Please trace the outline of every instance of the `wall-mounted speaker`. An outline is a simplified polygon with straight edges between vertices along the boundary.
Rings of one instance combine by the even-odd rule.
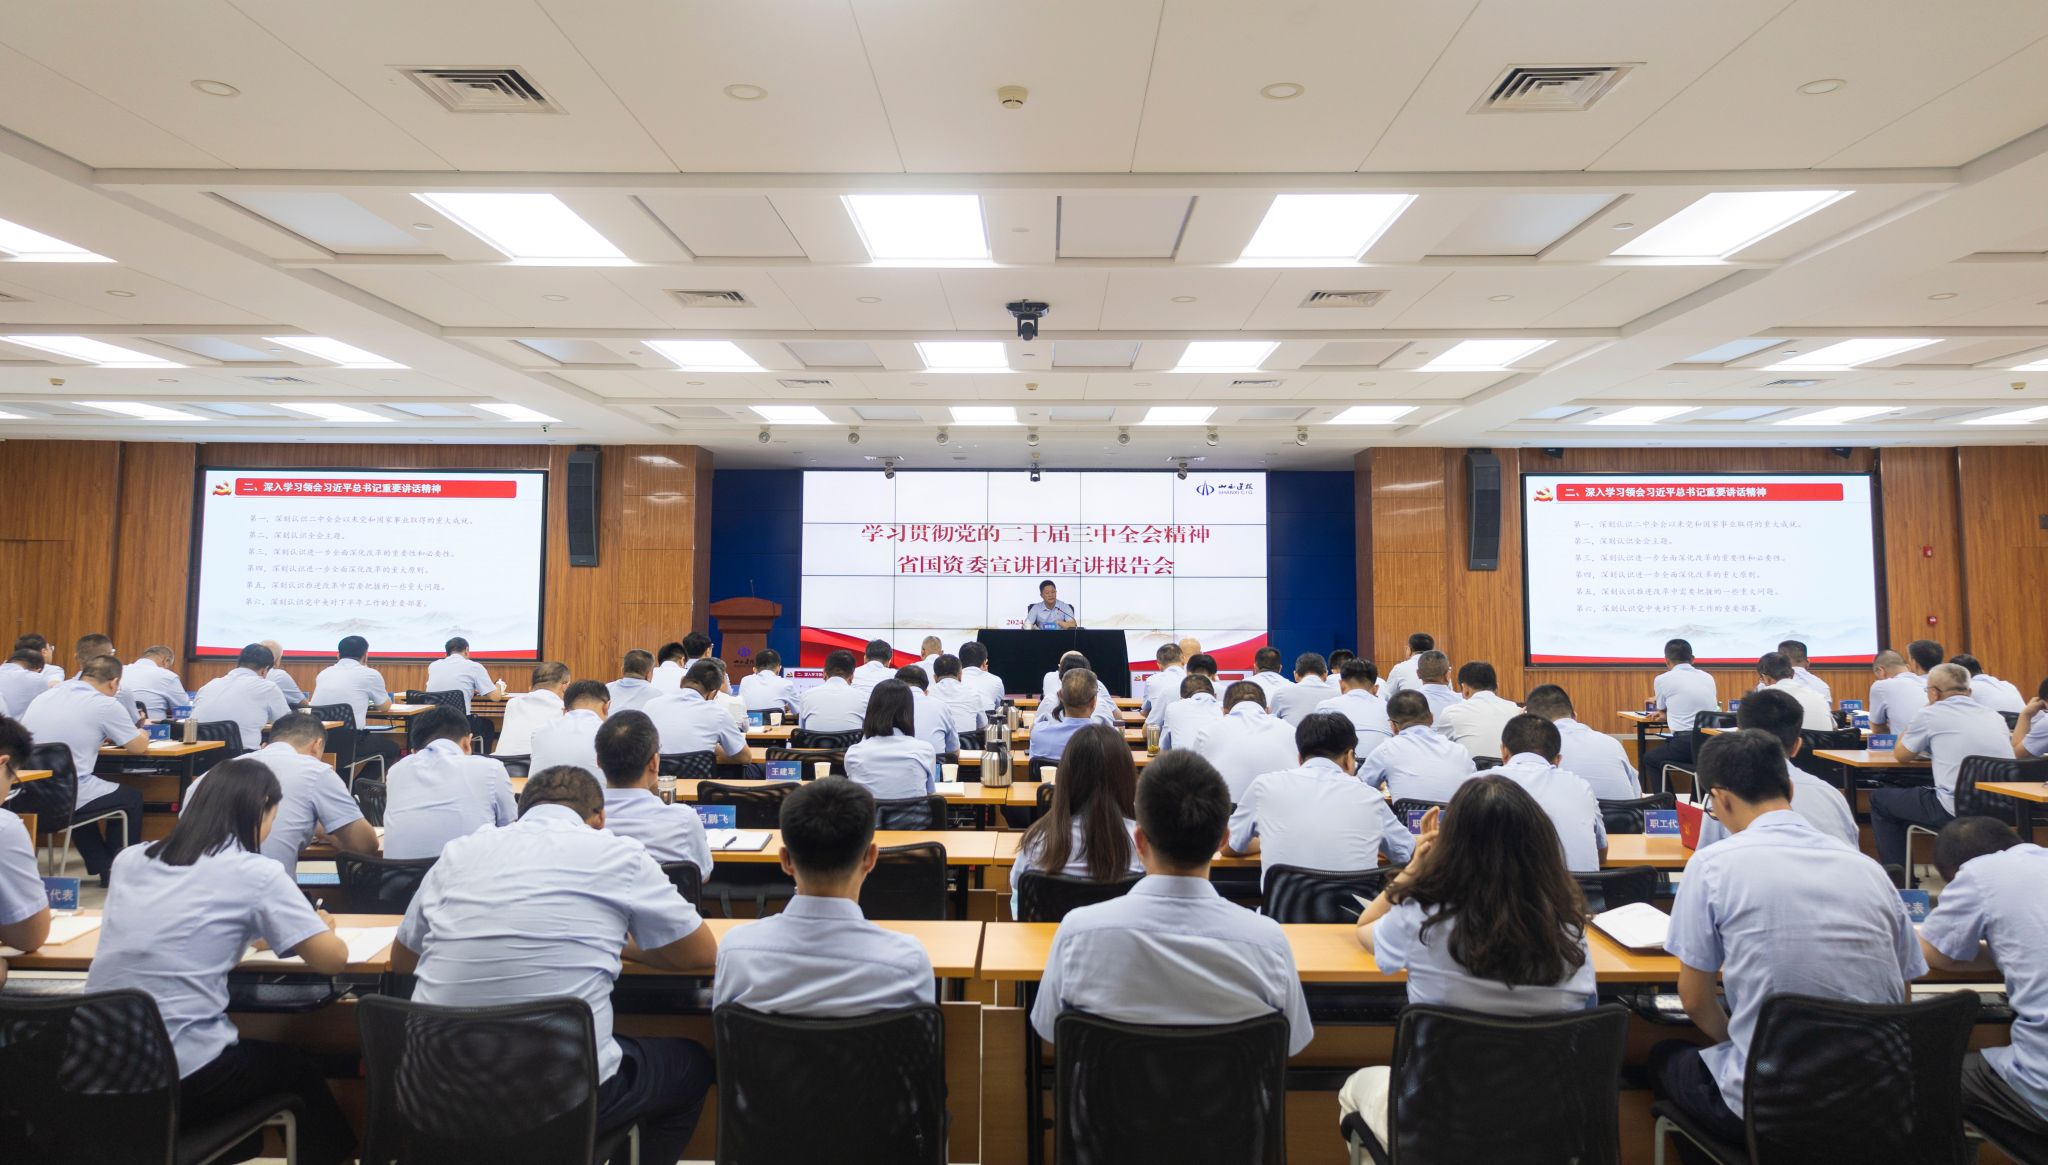
[[[1467,485],[1468,571],[1494,571],[1499,569],[1499,547],[1502,508],[1501,501],[1501,471],[1499,458],[1488,450],[1476,449],[1467,452],[1464,459]]]
[[[566,518],[569,559],[571,567],[594,567],[598,565],[598,498],[601,457],[596,446],[577,448],[569,454],[566,475]]]

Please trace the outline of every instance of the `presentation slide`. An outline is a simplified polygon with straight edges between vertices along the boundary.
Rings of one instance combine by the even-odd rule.
[[[1263,473],[1214,473],[1046,472],[1034,483],[1027,472],[856,472],[810,471],[804,477],[801,607],[802,664],[815,668],[828,651],[879,638],[912,655],[925,635],[937,635],[950,651],[983,628],[1021,628],[1043,580],[1052,579],[1084,628],[1125,630],[1131,663],[1149,663],[1159,644],[1191,634],[1232,665],[1264,644],[1267,607],[1266,481]]]
[[[1814,663],[1868,663],[1878,649],[1878,596],[1871,479],[1862,474],[1532,474],[1522,477],[1527,651],[1529,664],[1661,664],[1664,641],[1685,637],[1701,663],[1749,664],[1787,638],[1805,642]]]
[[[467,637],[477,658],[532,659],[540,656],[546,478],[545,471],[458,472],[215,468],[201,471],[196,591],[191,638],[200,657],[233,657],[249,641],[276,640],[292,655],[332,656],[340,638],[359,634],[369,641],[372,657],[439,657],[448,637]]]

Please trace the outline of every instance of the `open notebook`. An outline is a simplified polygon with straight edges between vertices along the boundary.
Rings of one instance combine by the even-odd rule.
[[[770,831],[725,829],[713,828],[705,831],[709,848],[715,852],[737,851],[756,852],[764,850],[773,836]]]
[[[362,963],[373,959],[395,940],[397,926],[377,927],[338,927],[335,932],[347,945],[349,962]],[[280,957],[275,951],[267,950],[251,950],[244,953],[243,963],[271,963],[283,966],[304,966],[303,960],[296,957]]]
[[[99,916],[53,915],[47,937],[43,945],[47,947],[59,946],[90,933],[99,928],[101,920]],[[25,952],[0,944],[0,957],[17,957]]]
[[[1665,912],[1647,903],[1632,903],[1592,916],[1593,925],[1621,946],[1634,951],[1661,951],[1668,935],[1670,918]]]

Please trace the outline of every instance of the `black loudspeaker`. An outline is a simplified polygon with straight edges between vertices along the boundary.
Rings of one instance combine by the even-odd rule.
[[[1498,457],[1487,450],[1470,450],[1465,456],[1468,497],[1468,571],[1498,571],[1501,518],[1501,469]]]
[[[567,499],[566,508],[567,536],[570,565],[576,567],[594,567],[598,565],[598,494],[600,470],[600,455],[596,447],[580,447],[569,454],[566,479]]]

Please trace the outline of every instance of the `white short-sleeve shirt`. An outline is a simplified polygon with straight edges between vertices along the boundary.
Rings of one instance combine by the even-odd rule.
[[[868,788],[878,801],[906,799],[928,795],[932,790],[937,753],[925,740],[894,733],[889,736],[868,737],[849,747],[845,753],[846,777]]]
[[[1385,861],[1406,862],[1414,850],[1414,836],[1392,811],[1383,795],[1327,758],[1315,757],[1295,768],[1263,774],[1252,780],[1238,802],[1229,823],[1229,844],[1242,853],[1255,836],[1259,841],[1262,872],[1281,865],[1323,870],[1354,871],[1376,868]]]
[[[1433,709],[1436,730],[1458,742],[1476,757],[1498,756],[1500,750],[1502,733],[1508,721],[1522,712],[1522,707],[1492,691],[1482,691],[1438,711]]]
[[[742,678],[739,685],[739,697],[747,710],[774,711],[795,710],[794,683],[778,673],[756,671]]]
[[[1852,849],[1860,847],[1859,830],[1847,800],[1835,785],[1787,763],[1788,773],[1792,786],[1791,808],[1823,835],[1839,840]],[[1696,849],[1701,849],[1732,836],[1727,828],[1717,817],[1703,816]]]
[[[460,691],[463,697],[463,711],[470,712],[472,696],[486,696],[496,694],[496,684],[483,665],[464,655],[451,654],[430,663],[427,670],[425,692]]]
[[[659,734],[659,751],[665,755],[710,751],[720,752],[729,757],[744,757],[747,748],[743,734],[720,705],[706,700],[695,688],[685,687],[675,692],[661,694],[648,701],[641,709],[653,722]]]
[[[279,780],[282,796],[270,833],[260,847],[261,855],[280,864],[289,873],[295,874],[299,854],[317,827],[331,833],[364,817],[360,808],[344,786],[335,769],[315,757],[302,754],[283,742],[270,744],[252,754],[253,758],[268,767]]]
[[[834,733],[861,730],[867,702],[867,691],[853,688],[844,677],[832,676],[801,694],[798,700],[800,726],[809,732]]]
[[[2048,1115],[2048,897],[2040,892],[2048,882],[2048,851],[2029,843],[1968,860],[1942,891],[1938,905],[1921,926],[1919,935],[1945,956],[1962,962],[1975,959],[1979,942],[1987,942],[2005,981],[2005,988],[2015,1015],[2009,1046],[1983,1048],[1983,1058],[2013,1090],[2029,1101],[2036,1113]]]
[[[623,711],[640,710],[649,699],[657,693],[650,681],[640,677],[627,676],[608,683],[607,688],[609,696],[608,710],[612,715]]]
[[[1694,667],[1691,663],[1680,663],[1658,676],[1654,682],[1655,703],[1657,708],[1665,711],[1667,724],[1674,734],[1693,731],[1697,713],[1719,711],[1721,706],[1715,681],[1711,675]]]
[[[1223,714],[1219,700],[1213,693],[1197,692],[1193,695],[1176,701],[1167,708],[1162,724],[1161,748],[1192,748],[1203,732],[1222,720]]]
[[[379,671],[356,659],[341,659],[318,674],[310,701],[312,705],[318,706],[347,703],[353,708],[354,727],[359,730],[366,728],[368,708],[390,702],[391,696]]]
[[[253,670],[238,667],[204,685],[192,700],[192,719],[199,722],[231,721],[236,722],[244,749],[261,748],[263,728],[291,711],[289,703],[276,685]]]
[[[560,719],[539,728],[532,733],[529,756],[529,773],[537,774],[549,768],[565,765],[582,769],[602,784],[605,779],[598,765],[594,738],[604,721],[595,711],[584,707],[566,710]]]
[[[607,785],[604,790],[605,826],[612,833],[639,841],[659,864],[685,860],[696,865],[701,876],[708,877],[713,869],[714,860],[701,820],[690,805],[664,803],[654,792],[641,788],[620,788]]]
[[[48,906],[48,900],[33,847],[33,843],[21,818],[4,809],[0,809],[0,925],[11,925],[35,916]]]
[[[191,698],[176,673],[162,667],[145,656],[125,665],[117,697],[125,705],[142,704],[150,721],[169,720],[173,708],[188,703]]]
[[[1637,771],[1628,761],[1626,752],[1620,741],[1567,716],[1554,722],[1561,735],[1561,749],[1558,767],[1577,776],[1586,783],[1600,800],[1619,801],[1640,798],[1642,794]]]
[[[991,712],[1000,706],[1006,695],[1004,682],[1000,678],[982,668],[962,665],[962,683],[981,693],[984,699],[985,710]]]
[[[101,744],[127,745],[139,732],[132,711],[125,711],[117,700],[100,692],[83,680],[68,680],[38,696],[18,719],[39,744],[62,743],[70,753],[77,772],[77,806],[119,790],[117,783],[93,775]]]
[[[1167,706],[1180,698],[1180,687],[1187,673],[1183,665],[1175,664],[1157,671],[1147,678],[1143,703],[1147,724],[1162,724]]]
[[[51,687],[50,679],[40,671],[27,669],[11,662],[0,663],[0,704],[8,709],[7,714],[18,719],[23,715],[29,704]]]
[[[1935,788],[1942,807],[1952,814],[1955,810],[1955,790],[1962,762],[1968,756],[2012,757],[2011,733],[1999,713],[1982,705],[1971,695],[1957,695],[1931,703],[1916,713],[1898,739],[1907,750],[1930,758]]]
[[[1268,698],[1272,713],[1290,724],[1298,724],[1308,715],[1318,710],[1323,703],[1340,695],[1339,686],[1326,678],[1311,675],[1296,681]]]
[[[1488,774],[1508,777],[1527,790],[1551,819],[1558,832],[1569,871],[1592,872],[1600,870],[1600,851],[1608,843],[1604,818],[1589,786],[1575,775],[1558,768],[1537,754],[1519,753]]]
[[[1884,725],[1894,732],[1902,731],[1913,715],[1926,706],[1926,677],[1908,672],[1903,672],[1897,675],[1874,681],[1869,690],[1866,710],[1873,725]]]
[[[538,730],[561,719],[564,713],[564,704],[561,694],[545,689],[536,689],[516,696],[507,701],[500,734],[494,750],[498,756],[530,755],[533,735]]]
[[[1802,729],[1810,731],[1831,731],[1835,726],[1831,708],[1826,697],[1811,686],[1794,677],[1769,683],[1758,690],[1781,691],[1798,701],[1803,711]]]
[[[2016,713],[2023,711],[2026,700],[2016,686],[2009,682],[1987,674],[1980,674],[1972,678],[1970,686],[1970,695],[1992,711]]]
[[[517,816],[516,802],[505,766],[494,758],[465,755],[454,741],[435,740],[392,765],[388,778],[383,851],[386,858],[400,859],[433,857],[441,853],[448,842],[485,827],[509,825]]]
[[[1360,762],[1359,778],[1371,787],[1388,789],[1394,800],[1409,799],[1447,803],[1460,786],[1475,774],[1474,758],[1462,746],[1428,727],[1420,724],[1408,726],[1382,744]]]
[[[1253,779],[1263,774],[1296,767],[1300,763],[1294,728],[1251,701],[1241,701],[1195,739],[1193,748],[1216,768],[1228,785],[1234,803],[1240,801]]]
[[[1595,971],[1583,932],[1577,938],[1583,962],[1551,985],[1511,985],[1472,974],[1451,955],[1449,945],[1457,920],[1446,919],[1423,933],[1422,926],[1431,913],[1412,899],[1393,906],[1371,929],[1371,948],[1378,969],[1389,972],[1405,970],[1408,974],[1407,997],[1410,1004],[1459,1008],[1497,1016],[1530,1017],[1592,1007],[1597,992]]]
[[[1343,715],[1351,720],[1359,736],[1356,755],[1362,760],[1393,736],[1393,731],[1386,709],[1385,701],[1368,689],[1357,688],[1323,701],[1315,707],[1317,712],[1331,712]]]
[[[733,928],[719,945],[713,988],[713,1007],[736,1004],[767,1013],[819,1018],[850,1017],[930,1003],[936,999],[933,967],[922,944],[912,937],[886,930],[865,918],[856,900],[797,894],[780,913]]]

